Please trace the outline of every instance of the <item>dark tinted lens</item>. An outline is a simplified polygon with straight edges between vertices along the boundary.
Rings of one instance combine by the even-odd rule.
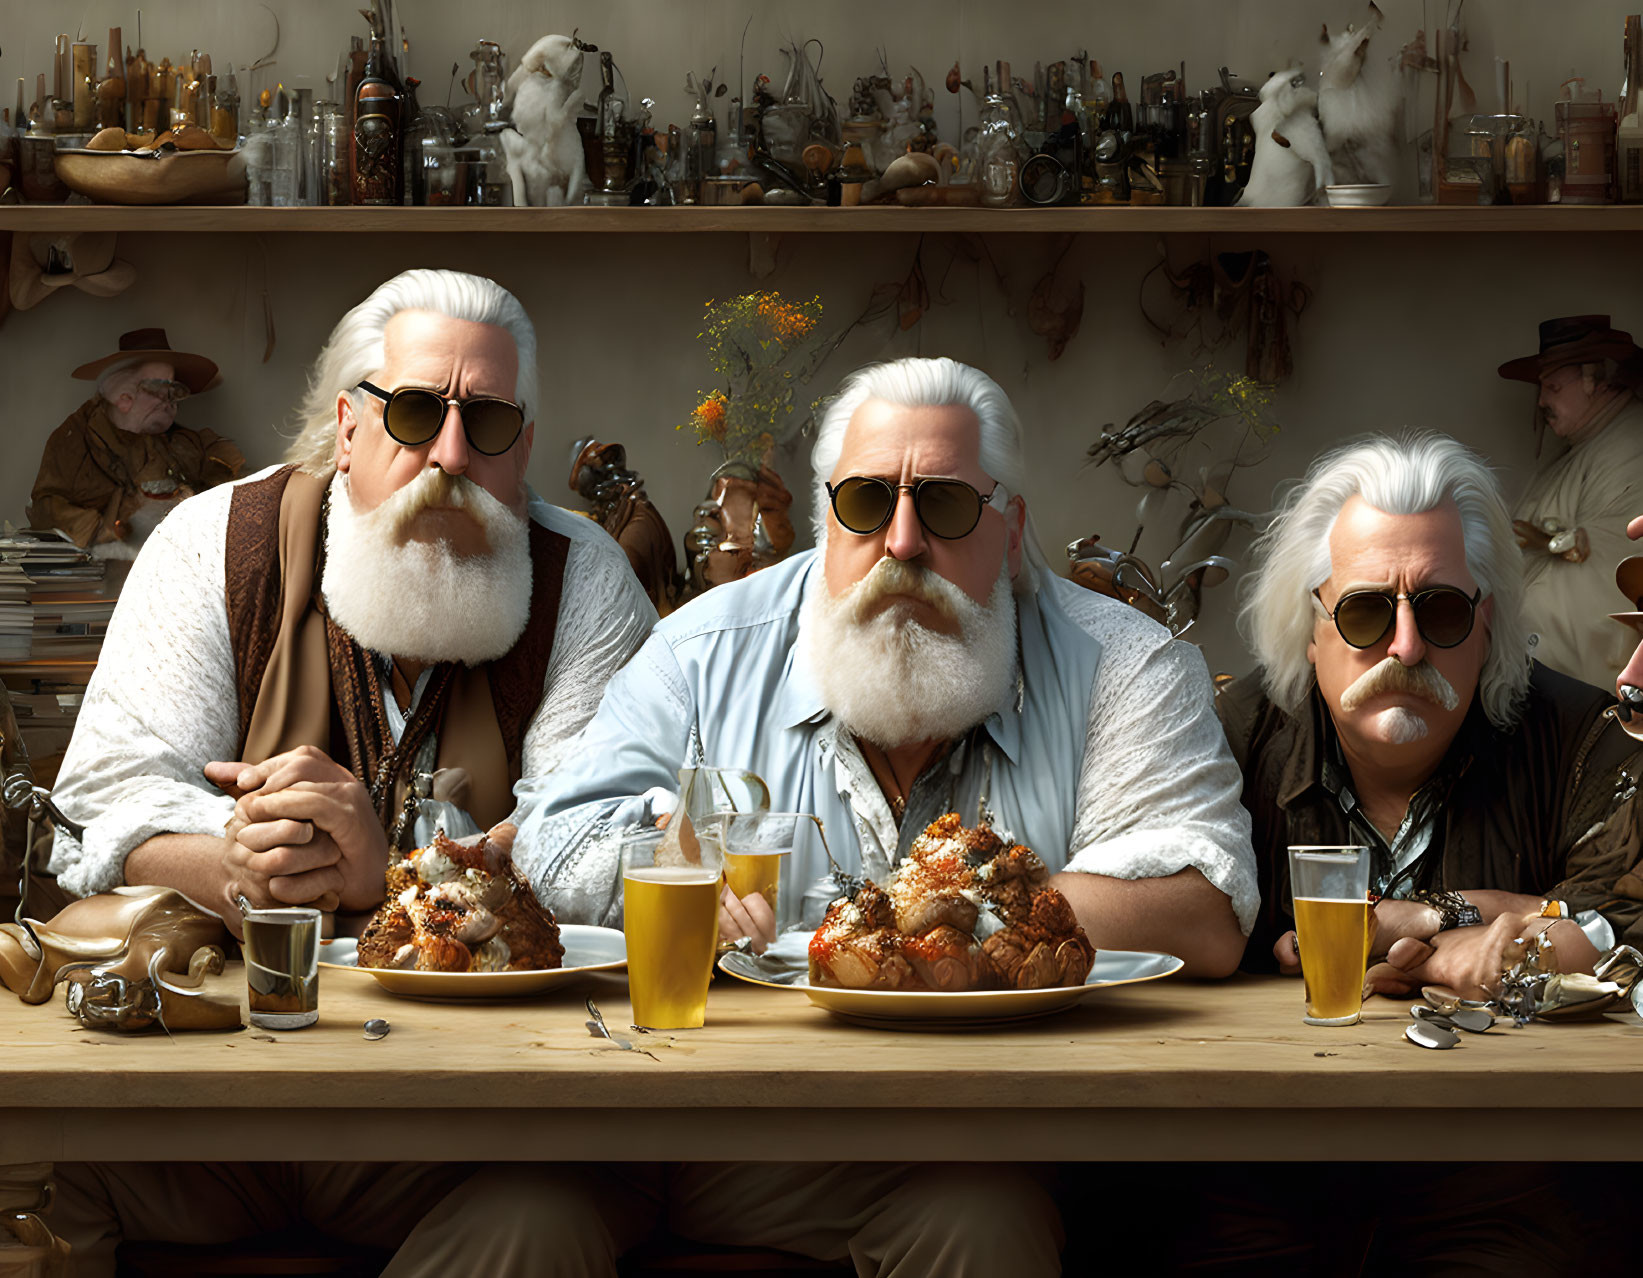
[[[1415,605],[1416,622],[1420,633],[1428,643],[1441,647],[1452,647],[1462,642],[1470,633],[1473,617],[1473,607],[1470,598],[1457,589],[1439,588],[1418,594]]]
[[[832,492],[835,515],[843,527],[852,532],[866,534],[874,532],[886,522],[898,493],[896,489],[884,481],[866,477],[852,477],[841,482]]]
[[[1395,603],[1387,596],[1376,592],[1365,591],[1348,594],[1339,601],[1335,614],[1335,621],[1340,634],[1347,643],[1358,648],[1366,648],[1378,642],[1389,628],[1394,615]]]
[[[389,434],[402,445],[417,446],[426,443],[437,435],[442,423],[445,411],[445,402],[439,395],[427,390],[410,388],[395,391],[385,408],[384,421]]]
[[[470,444],[476,451],[488,455],[496,455],[506,452],[518,438],[523,424],[522,410],[511,402],[499,399],[479,399],[468,402],[462,409],[462,416]]]
[[[927,531],[944,539],[958,539],[967,535],[975,528],[980,516],[982,501],[975,489],[961,480],[925,480],[918,485],[916,493],[917,511]]]

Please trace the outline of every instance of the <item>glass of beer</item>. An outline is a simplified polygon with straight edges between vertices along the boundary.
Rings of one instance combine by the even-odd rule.
[[[659,829],[642,829],[623,835],[621,848],[628,979],[635,1026],[653,1029],[678,1029],[702,1027],[718,932],[718,915],[723,866],[722,844],[715,838],[692,840],[696,846],[687,850]]]
[[[1289,851],[1291,890],[1305,991],[1305,1024],[1330,1026],[1355,1024],[1360,1018],[1367,957],[1373,937],[1373,916],[1368,897],[1370,850],[1360,846],[1290,846]]]
[[[318,1020],[318,962],[322,912],[308,907],[245,910],[241,921],[243,930],[242,951],[247,975],[249,1020],[254,1027],[290,1030],[311,1025]]]
[[[799,922],[799,904],[790,885],[795,860],[805,861],[809,842],[817,838],[818,818],[806,813],[755,812],[717,816],[717,834],[723,846],[726,887],[739,901],[753,927],[745,931],[755,953],[763,953],[780,932]],[[735,942],[721,936],[720,951],[734,947]]]

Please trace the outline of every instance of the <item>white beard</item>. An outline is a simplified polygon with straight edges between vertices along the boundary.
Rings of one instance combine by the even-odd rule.
[[[533,585],[527,522],[474,481],[429,468],[370,512],[355,509],[345,473],[332,480],[322,588],[328,613],[363,647],[377,653],[423,662],[460,661],[470,667],[500,657],[513,648],[528,620]],[[490,550],[484,555],[458,556],[445,541],[408,541],[406,531],[416,515],[431,504],[465,508],[483,528]]]
[[[986,605],[978,604],[960,588],[934,572],[884,558],[859,582],[837,599],[829,593],[823,573],[816,572],[802,610],[797,657],[814,680],[828,709],[854,734],[886,750],[917,742],[955,740],[1005,705],[1012,691],[1017,667],[1016,605],[1007,566],[1003,566]],[[893,605],[862,621],[869,606],[885,593],[917,593],[958,623],[958,634],[936,632],[909,617],[905,606]]]

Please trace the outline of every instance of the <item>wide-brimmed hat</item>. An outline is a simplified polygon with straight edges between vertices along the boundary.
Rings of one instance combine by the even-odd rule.
[[[1632,605],[1633,611],[1610,614],[1613,619],[1629,625],[1643,633],[1643,556],[1631,556],[1621,562],[1616,571],[1616,582],[1621,592]]]
[[[1572,364],[1593,363],[1603,360],[1623,360],[1637,349],[1630,334],[1612,328],[1609,315],[1583,315],[1546,320],[1539,325],[1540,349],[1539,354],[1511,360],[1499,366],[1498,373],[1503,378],[1535,383],[1547,372]]]
[[[20,311],[30,309],[62,288],[71,287],[95,296],[113,296],[127,289],[136,279],[135,267],[115,256],[116,232],[84,232],[55,234],[17,234],[12,241],[8,256],[7,291],[11,305]]]
[[[170,347],[165,331],[159,327],[129,331],[119,337],[119,348],[116,352],[78,367],[71,373],[74,378],[93,381],[113,365],[150,360],[162,360],[173,365],[175,378],[187,386],[191,393],[199,393],[214,385],[218,371],[217,365],[205,356],[176,351]]]

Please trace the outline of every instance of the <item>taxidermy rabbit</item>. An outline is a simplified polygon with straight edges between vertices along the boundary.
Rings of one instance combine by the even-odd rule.
[[[1334,182],[1333,171],[1315,111],[1318,95],[1307,86],[1307,74],[1297,65],[1273,75],[1260,90],[1261,105],[1249,116],[1257,144],[1250,180],[1237,203],[1242,206],[1267,207],[1297,206],[1308,203],[1316,191]]]
[[[1398,106],[1397,85],[1384,59],[1367,57],[1371,39],[1381,27],[1384,15],[1370,2],[1365,22],[1331,39],[1326,25],[1320,38],[1326,47],[1320,78],[1317,109],[1327,149],[1339,182],[1392,184],[1395,175],[1396,157],[1394,138]]]
[[[584,46],[574,36],[550,35],[535,42],[508,80],[506,97],[517,132],[503,131],[500,135],[507,157],[513,202],[517,206],[555,206],[580,203],[589,185],[581,139],[576,124],[579,106],[575,99],[582,73]]]

